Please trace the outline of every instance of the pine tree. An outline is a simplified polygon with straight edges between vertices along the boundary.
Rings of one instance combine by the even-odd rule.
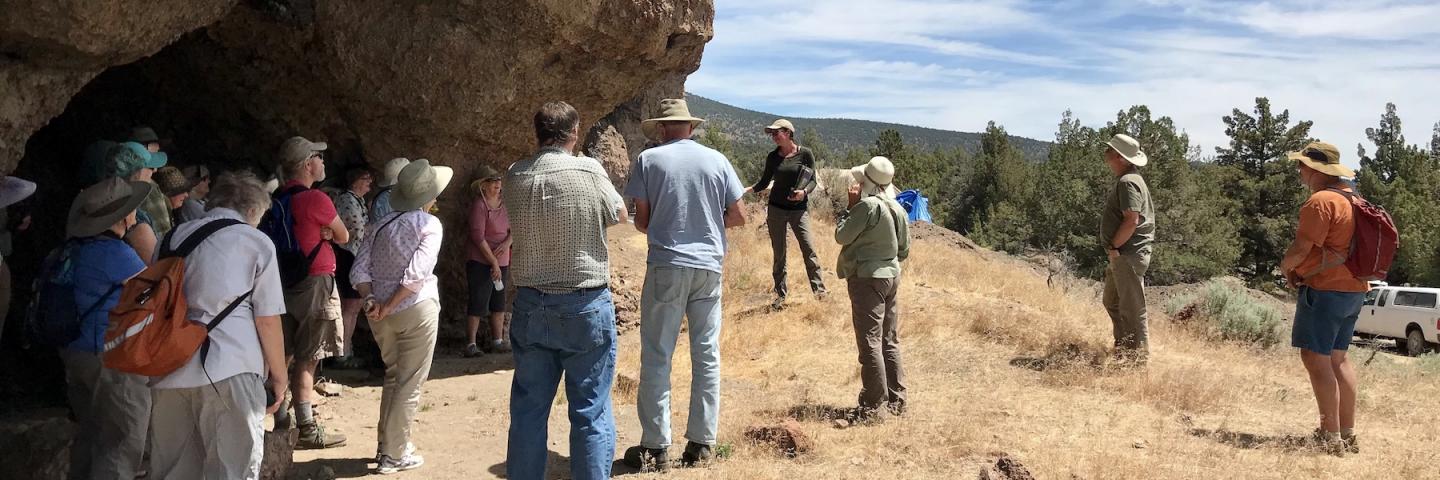
[[[1237,108],[1223,119],[1230,142],[1228,147],[1217,147],[1215,164],[1224,167],[1213,172],[1220,181],[1217,187],[1237,207],[1232,218],[1242,218],[1239,233],[1242,238],[1240,259],[1234,271],[1256,284],[1274,283],[1280,281],[1276,268],[1294,233],[1299,205],[1307,194],[1292,163],[1285,159],[1284,153],[1298,150],[1310,141],[1309,132],[1313,122],[1301,120],[1291,127],[1288,109],[1275,115],[1267,98],[1256,98],[1253,117]]]
[[[1392,217],[1400,234],[1400,246],[1387,279],[1396,283],[1440,284],[1440,236],[1440,190],[1440,159],[1416,145],[1407,145],[1401,130],[1402,123],[1394,104],[1387,104],[1378,127],[1366,129],[1366,136],[1374,146],[1374,155],[1368,155],[1364,146],[1357,147],[1362,169],[1357,174],[1358,188],[1367,199],[1385,207]]]

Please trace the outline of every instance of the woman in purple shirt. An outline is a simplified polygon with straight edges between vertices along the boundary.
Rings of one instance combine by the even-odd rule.
[[[501,201],[501,173],[488,166],[482,166],[480,172],[480,179],[471,184],[471,190],[475,196],[469,217],[469,240],[467,244],[468,260],[466,266],[469,288],[468,321],[468,343],[464,352],[466,357],[480,356],[481,350],[477,344],[477,335],[482,318],[488,315],[490,319],[490,339],[489,350],[493,353],[510,352],[508,344],[505,340],[506,293],[503,286],[508,283],[511,240],[508,213]]]

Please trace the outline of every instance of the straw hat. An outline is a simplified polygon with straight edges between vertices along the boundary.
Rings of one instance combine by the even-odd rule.
[[[874,186],[892,199],[896,194],[896,190],[892,184],[894,175],[894,165],[888,158],[881,156],[875,156],[863,165],[852,167],[849,171],[855,181],[863,186],[868,183]]]
[[[391,187],[397,182],[397,178],[401,170],[411,163],[410,159],[401,157],[392,159],[386,163],[383,169],[381,178],[379,182],[379,187]]]
[[[1145,166],[1148,162],[1148,158],[1141,148],[1139,143],[1133,138],[1124,134],[1116,134],[1107,143],[1110,149],[1114,150],[1130,163],[1136,166]]]
[[[155,173],[152,180],[158,187],[165,196],[169,197],[189,192],[195,184],[181,172],[181,170],[172,166],[168,166],[159,169]]]
[[[433,200],[444,190],[453,177],[453,172],[451,168],[442,166],[432,167],[427,159],[420,159],[406,165],[398,174],[395,186],[391,191],[390,204],[394,211],[406,211],[419,209]]]
[[[1327,175],[1338,177],[1355,177],[1355,172],[1340,163],[1340,153],[1336,147],[1328,143],[1316,141],[1308,144],[1298,152],[1288,152],[1287,158],[1301,162],[1313,169]]]
[[[153,188],[151,184],[141,181],[128,181],[110,177],[82,191],[74,201],[69,212],[66,229],[67,238],[82,238],[97,235],[105,231],[137,209]]]
[[[661,141],[658,127],[660,122],[687,121],[691,123],[692,127],[699,127],[705,120],[691,116],[686,101],[682,99],[665,99],[660,101],[660,117],[643,120],[641,124],[642,131],[647,138],[656,141]]]

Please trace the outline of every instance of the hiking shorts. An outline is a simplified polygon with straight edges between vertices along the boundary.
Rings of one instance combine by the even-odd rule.
[[[1356,322],[1364,300],[1364,293],[1327,291],[1302,286],[1297,293],[1297,303],[1291,342],[1292,346],[1328,356],[1332,351],[1347,351],[1353,335]]]
[[[319,360],[343,355],[343,331],[340,298],[334,277],[329,275],[312,275],[284,291],[287,312],[282,318],[287,356],[294,356],[296,360]]]
[[[494,267],[472,260],[467,260],[466,267],[468,286],[468,294],[467,315],[472,316],[484,316],[489,314],[506,312],[506,293],[503,289],[499,291],[495,290],[491,274]],[[508,267],[501,267],[502,285],[508,285],[510,279]]]

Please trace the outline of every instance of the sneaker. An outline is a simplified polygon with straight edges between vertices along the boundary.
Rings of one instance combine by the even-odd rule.
[[[414,454],[416,450],[413,443],[407,442],[406,447],[404,451],[402,456],[410,456]],[[379,464],[385,456],[381,452],[383,451],[378,446],[374,459],[374,463]]]
[[[815,291],[814,293],[817,300],[823,301],[827,298],[829,294],[828,290],[822,288],[822,289]]]
[[[714,457],[713,448],[712,446],[691,441],[687,445],[682,455],[681,464],[686,467],[702,466],[711,462]]]
[[[503,341],[499,340],[493,340],[490,346],[490,353],[508,353],[512,350],[508,342]]]
[[[306,423],[299,424],[299,436],[295,449],[325,449],[343,446],[347,440],[344,435],[336,433],[327,433],[326,429],[317,422]]]
[[[786,298],[782,296],[777,296],[770,305],[771,309],[778,310],[783,309],[785,305]]]
[[[376,468],[376,473],[384,475],[392,474],[421,467],[424,463],[423,457],[417,454],[410,453],[398,459],[394,459],[383,455]]]
[[[623,463],[627,466],[631,468],[637,469],[641,472],[667,472],[670,468],[668,457],[668,453],[666,449],[652,449],[641,446],[635,446],[626,450],[623,459]]]
[[[469,343],[464,349],[462,355],[466,358],[472,358],[481,356],[483,353],[479,347],[474,343]]]

